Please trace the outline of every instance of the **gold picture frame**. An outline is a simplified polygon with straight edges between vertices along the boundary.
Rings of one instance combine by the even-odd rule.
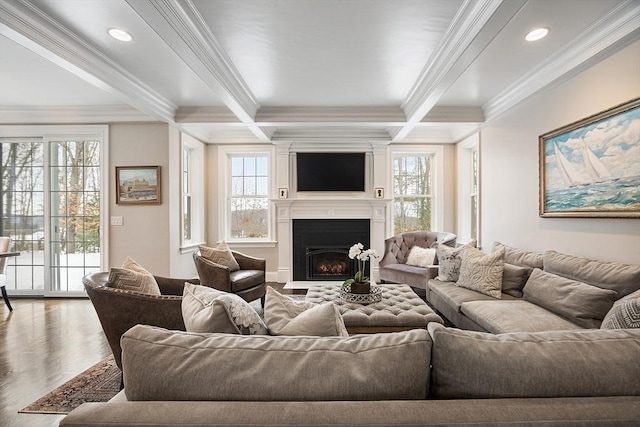
[[[118,166],[116,169],[116,203],[124,205],[128,204],[132,205],[149,204],[161,204],[161,191],[160,166]]]
[[[640,98],[637,98],[539,136],[539,216],[544,217],[640,218],[640,163],[637,156],[640,149],[640,136],[637,130],[640,126]]]

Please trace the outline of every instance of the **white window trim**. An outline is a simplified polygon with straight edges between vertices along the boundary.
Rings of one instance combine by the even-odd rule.
[[[396,155],[428,155],[432,156],[433,163],[431,164],[432,172],[432,207],[431,230],[440,231],[444,230],[444,160],[444,147],[437,145],[394,145],[389,147],[387,170],[390,171],[388,178],[387,188],[389,188],[391,198],[393,199],[393,161]],[[390,210],[389,220],[387,226],[387,235],[392,235],[394,231],[393,226],[394,222],[393,205]]]
[[[108,259],[109,249],[109,206],[110,196],[109,141],[109,127],[105,125],[0,125],[0,138],[22,138],[41,137],[46,146],[50,140],[83,138],[99,140],[101,145],[100,156],[101,178],[101,198],[100,221],[101,269],[106,270],[110,264]],[[45,201],[45,236],[49,235],[48,227],[51,222],[47,220],[49,213],[48,201]],[[50,263],[45,259],[45,280],[49,280]],[[66,296],[85,296],[83,291],[76,294],[67,292]],[[45,187],[49,186],[48,179],[45,173]],[[48,148],[43,150],[43,155],[47,156]]]
[[[179,219],[180,223],[180,250],[182,254],[191,251],[198,246],[205,243],[205,195],[204,184],[205,180],[204,171],[204,144],[183,133],[181,134],[180,163],[180,215]],[[191,162],[189,171],[191,188],[190,192],[191,196],[191,239],[187,240],[184,237],[183,175],[183,152],[185,149],[189,150]]]
[[[458,222],[457,227],[459,236],[457,241],[464,242],[471,239],[471,207],[472,167],[472,157],[471,152],[477,150],[478,166],[478,173],[476,199],[477,201],[477,246],[481,247],[480,243],[481,229],[481,165],[480,138],[478,132],[458,144],[458,162],[457,166],[458,172],[458,186],[457,190],[458,196]]]
[[[243,239],[231,238],[229,234],[230,227],[229,220],[229,204],[231,192],[230,165],[230,156],[235,155],[249,156],[250,155],[266,155],[268,159],[268,169],[267,174],[269,182],[267,199],[272,200],[275,193],[275,152],[273,146],[266,147],[263,145],[247,145],[245,146],[219,146],[218,151],[218,181],[219,185],[218,222],[218,233],[219,239],[231,243],[236,247],[271,247],[275,246],[276,242],[274,238],[275,228],[275,216],[273,203],[268,203],[268,230],[267,237],[263,238]]]

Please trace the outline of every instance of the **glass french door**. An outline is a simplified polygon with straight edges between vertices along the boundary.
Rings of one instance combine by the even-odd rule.
[[[0,139],[2,199],[2,222],[0,234],[12,237],[12,250],[21,252],[20,257],[10,258],[7,274],[7,290],[12,295],[84,295],[81,277],[89,272],[99,271],[101,263],[100,214],[101,195],[100,140],[66,138],[53,140],[40,139],[24,140]]]

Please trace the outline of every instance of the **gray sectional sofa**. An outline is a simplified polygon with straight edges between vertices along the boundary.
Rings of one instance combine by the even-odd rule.
[[[84,403],[62,420],[61,426],[169,426],[180,425],[203,426],[319,426],[494,426],[498,425],[547,426],[640,426],[640,266],[602,262],[549,251],[540,255],[496,243],[491,254],[481,255],[480,251],[460,249],[462,259],[457,268],[441,267],[439,275],[458,270],[464,281],[429,280],[426,299],[460,329],[431,322],[427,328],[394,333],[332,337],[248,335],[184,332],[143,325],[133,326],[121,339],[124,390],[108,403]],[[481,286],[496,266],[500,267],[500,298],[487,295]],[[468,284],[469,264],[478,268],[471,275],[475,282]],[[456,257],[447,252],[441,260],[449,262]]]
[[[126,332],[122,340],[125,389],[108,403],[85,403],[62,420],[61,426],[123,426],[127,425],[255,426],[345,425],[364,426],[470,426],[523,425],[566,426],[627,426],[637,424],[640,419],[640,330],[591,330],[504,334],[500,335],[455,329],[432,323],[427,328],[388,334],[356,335],[348,337],[258,336],[189,333],[139,325]]]
[[[606,262],[565,254],[550,250],[542,254],[522,250],[494,242],[493,252],[505,250],[501,298],[497,299],[475,290],[459,286],[456,282],[433,279],[428,282],[426,299],[433,307],[456,326],[463,329],[496,333],[519,332],[533,332],[562,330],[598,329],[605,318],[618,315],[624,305],[633,302],[636,311],[640,305],[640,265]]]

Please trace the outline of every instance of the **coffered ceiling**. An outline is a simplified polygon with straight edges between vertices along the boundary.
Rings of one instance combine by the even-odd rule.
[[[303,141],[319,144],[360,141],[454,143],[533,94],[567,77],[640,38],[640,0],[123,0],[0,0],[0,123],[84,123],[165,121],[208,143]],[[536,42],[525,42],[524,34],[537,27],[549,27],[549,36]],[[130,33],[134,40],[124,43],[108,36],[107,29],[116,27]]]

